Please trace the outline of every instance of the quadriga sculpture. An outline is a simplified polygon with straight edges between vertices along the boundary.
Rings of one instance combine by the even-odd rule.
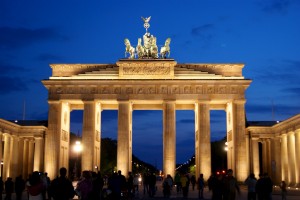
[[[171,39],[169,38],[167,38],[165,42],[165,44],[162,48],[161,46],[160,52],[160,56],[161,58],[165,58],[169,57],[170,55],[170,45]],[[168,53],[168,56],[167,55]]]
[[[129,57],[130,59],[134,59],[135,53],[135,48],[131,46],[129,39],[125,38],[127,39],[124,39],[125,47],[125,58],[127,55],[127,53],[129,53]]]

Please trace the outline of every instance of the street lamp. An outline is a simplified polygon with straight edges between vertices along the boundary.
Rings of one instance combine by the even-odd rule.
[[[77,168],[78,156],[79,154],[82,150],[82,146],[80,141],[76,141],[74,147],[73,145],[73,150],[74,150],[76,154],[76,158],[74,168],[73,172],[74,170],[74,177],[76,180],[77,174]]]

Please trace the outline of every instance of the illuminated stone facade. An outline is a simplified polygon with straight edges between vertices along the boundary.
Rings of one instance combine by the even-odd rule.
[[[271,177],[275,183],[279,183],[283,179],[289,186],[296,187],[300,187],[300,114],[299,114],[281,122],[277,122],[275,125],[269,126],[262,126],[258,124],[252,123],[248,126],[246,130],[247,138],[247,144],[249,144],[250,154],[249,156],[250,160],[250,170],[255,173],[256,177],[262,172],[267,172]],[[262,163],[258,162],[261,158]]]
[[[233,169],[239,180],[243,180],[249,174],[245,129],[245,91],[252,81],[242,77],[243,64],[178,64],[174,59],[122,59],[114,64],[51,64],[52,76],[47,80],[42,81],[49,92],[49,124],[46,137],[45,154],[45,169],[51,178],[56,176],[60,167],[68,167],[68,153],[69,144],[68,137],[70,122],[70,111],[78,109],[84,110],[83,127],[83,135],[82,170],[91,170],[96,166],[100,166],[101,110],[118,110],[118,135],[117,168],[125,174],[132,169],[132,114],[132,110],[163,110],[163,172],[173,176],[175,172],[176,158],[176,110],[195,110],[195,139],[196,173],[211,174],[210,131],[210,110],[225,110],[227,114],[227,126],[230,160],[229,167]]]
[[[13,122],[1,119],[0,120],[0,149],[1,171],[0,171],[2,179],[4,180],[8,177],[14,177],[21,175],[25,178],[34,171],[44,171],[44,152],[45,136],[47,128],[47,123],[44,121],[26,121],[26,123],[23,121],[15,121]]]

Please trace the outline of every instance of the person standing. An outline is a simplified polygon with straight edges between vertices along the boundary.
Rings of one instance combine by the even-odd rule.
[[[182,174],[180,179],[183,195],[183,197],[186,198],[188,197],[188,186],[189,182],[188,184],[189,181],[186,175],[184,174]]]
[[[67,173],[67,169],[63,167],[61,168],[60,169],[60,176],[56,178],[51,182],[50,187],[52,198],[55,200],[69,200],[69,199],[74,197],[75,194],[74,189],[74,188],[71,181],[66,177]]]
[[[6,192],[5,200],[11,200],[11,196],[13,192],[14,186],[14,184],[11,177],[8,177],[6,181],[5,182],[5,194]]]
[[[133,192],[133,188],[134,190],[133,186],[133,182],[134,178],[133,177],[132,172],[130,172],[128,173],[127,184],[127,190],[129,199],[130,199],[132,198],[134,193]]]
[[[268,173],[264,173],[263,182],[263,198],[266,200],[270,200],[272,199],[273,183],[271,179],[268,175]]]
[[[22,194],[25,188],[25,182],[23,178],[22,179],[22,175],[18,175],[20,176],[16,177],[15,182],[15,186],[16,200],[21,200],[22,198]]]
[[[248,190],[247,199],[250,200],[256,200],[256,194],[255,189],[257,181],[257,179],[255,177],[254,173],[251,173],[244,182],[247,186]]]
[[[226,200],[235,200],[236,196],[236,190],[239,194],[240,193],[240,189],[238,185],[237,180],[233,175],[233,170],[228,168],[227,175],[224,179],[223,185],[224,183],[223,194],[223,199]]]
[[[264,190],[263,192],[264,189],[263,174],[260,173],[259,176],[259,178],[256,183],[255,190],[257,195],[257,199],[259,200],[263,200],[264,199],[263,194]]]
[[[31,200],[41,200],[43,199],[42,194],[45,188],[43,183],[40,177],[40,176],[39,172],[35,171],[36,172],[33,172],[29,178],[30,179],[26,182],[26,186],[28,193],[28,199]]]
[[[203,176],[203,174],[200,174],[200,175],[197,182],[199,191],[199,194],[198,195],[199,199],[204,199],[203,194],[203,192],[205,184]]]
[[[286,185],[285,181],[282,181],[280,185],[281,190],[281,194],[282,200],[286,200],[287,191],[286,186]]]
[[[170,198],[171,193],[171,189],[173,185],[173,180],[171,176],[171,175],[168,174],[166,178],[164,179],[163,184],[163,190],[164,198]]]
[[[196,179],[195,175],[192,175],[190,181],[192,185],[192,190],[194,191],[196,183]]]
[[[90,199],[92,192],[93,187],[92,182],[91,173],[88,171],[83,171],[82,174],[82,180],[81,180],[77,183],[76,190],[80,192],[78,194],[81,200],[90,200]]]
[[[149,185],[149,197],[154,197],[156,190],[155,192],[156,188],[155,189],[156,185],[156,177],[155,173],[153,173],[149,175],[149,183],[148,181]]]

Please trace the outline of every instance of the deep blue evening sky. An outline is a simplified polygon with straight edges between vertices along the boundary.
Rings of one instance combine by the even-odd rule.
[[[244,77],[254,80],[247,91],[246,115],[248,120],[284,120],[300,112],[300,71],[300,0],[263,0],[235,1],[225,0],[162,1],[158,0],[146,1],[139,0],[121,1],[111,0],[107,1],[99,0],[92,1],[66,0],[0,0],[0,73],[0,118],[11,120],[23,118],[24,102],[26,102],[25,119],[47,119],[48,106],[47,99],[47,90],[40,81],[51,77],[50,63],[114,63],[119,59],[124,57],[124,38],[128,38],[135,47],[137,39],[145,33],[141,16],[151,16],[149,32],[158,38],[157,45],[162,45],[167,37],[171,37],[171,57],[179,63],[245,63]],[[143,160],[161,167],[162,159],[162,111],[133,111],[133,153]],[[194,113],[190,111],[177,111],[177,162],[183,162],[194,154]],[[104,111],[102,115],[102,137],[116,138],[117,132],[117,111]],[[225,112],[219,111],[213,111],[211,117],[211,139],[215,140],[225,136]],[[76,133],[81,133],[82,112],[76,111],[71,114],[71,130]]]

